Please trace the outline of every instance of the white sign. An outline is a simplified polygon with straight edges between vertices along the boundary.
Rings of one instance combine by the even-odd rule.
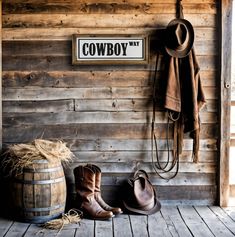
[[[148,59],[148,40],[147,36],[141,36],[137,35],[129,36],[95,36],[73,35],[73,64],[99,64],[103,63],[118,64],[124,64],[128,63],[131,64],[147,63]]]

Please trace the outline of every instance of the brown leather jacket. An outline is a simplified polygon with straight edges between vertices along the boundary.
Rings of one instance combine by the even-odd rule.
[[[168,57],[166,68],[167,70],[167,81],[166,86],[164,107],[169,110],[170,113],[173,112],[175,116],[179,118],[180,123],[175,131],[178,131],[178,133],[186,132],[190,132],[191,136],[194,140],[193,152],[194,154],[194,162],[198,162],[199,138],[200,124],[199,111],[206,102],[201,82],[199,71],[200,70],[193,47],[188,56],[182,58]],[[181,135],[177,141],[180,146],[180,152],[182,149],[183,135]]]

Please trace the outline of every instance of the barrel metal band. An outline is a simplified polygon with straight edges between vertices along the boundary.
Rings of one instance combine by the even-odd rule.
[[[61,203],[63,204],[59,204],[49,207],[33,208],[24,208],[24,211],[27,212],[35,212],[48,211],[55,210],[60,208],[65,207],[65,203]]]
[[[55,214],[51,215],[43,216],[25,217],[24,216],[24,221],[26,222],[38,224],[42,223],[46,223],[45,222],[58,217],[62,215],[61,214],[64,212],[62,212]]]
[[[24,180],[16,179],[15,182],[25,184],[49,184],[56,183],[60,182],[65,181],[65,177],[64,176],[56,179],[46,180]]]
[[[58,171],[63,169],[62,168],[61,166],[58,167],[48,168],[40,169],[26,168],[25,167],[24,172],[33,173],[46,173]]]

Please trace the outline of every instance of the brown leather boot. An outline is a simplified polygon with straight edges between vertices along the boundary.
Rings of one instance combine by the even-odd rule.
[[[114,216],[113,212],[104,210],[98,203],[95,199],[94,195],[95,185],[95,172],[91,169],[89,167],[79,166],[74,169],[75,183],[77,195],[77,199],[79,206],[87,217],[90,218],[100,220],[104,220],[112,218]]]
[[[95,165],[91,164],[87,164],[86,167],[88,167],[94,171],[95,175],[95,199],[104,210],[108,211],[112,211],[114,215],[117,215],[123,213],[123,211],[118,207],[112,207],[107,204],[103,199],[101,196],[101,188],[100,190],[101,184],[101,171],[99,167]]]

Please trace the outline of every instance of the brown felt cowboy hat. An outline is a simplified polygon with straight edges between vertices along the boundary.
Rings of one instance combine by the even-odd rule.
[[[194,31],[193,27],[190,22],[184,19],[179,18],[171,21],[168,25],[166,29],[165,36],[165,48],[168,54],[173,57],[182,58],[187,56],[193,46],[194,40]]]
[[[125,208],[129,211],[138,214],[150,215],[155,213],[160,210],[161,206],[161,205],[156,196],[156,192],[154,188],[150,182],[147,173],[143,170],[139,170],[135,173],[133,178],[128,180],[125,190],[124,189],[125,194],[123,202]]]

